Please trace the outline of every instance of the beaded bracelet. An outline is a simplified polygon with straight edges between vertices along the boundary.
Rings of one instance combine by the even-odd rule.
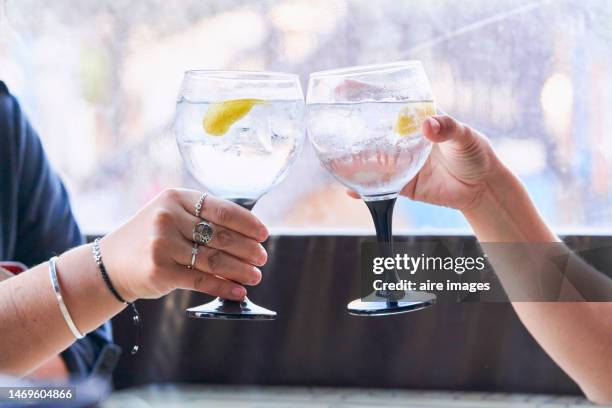
[[[106,286],[116,299],[120,302],[131,307],[133,311],[133,315],[132,319],[134,324],[137,328],[138,339],[132,349],[131,354],[136,354],[139,348],[141,333],[141,320],[138,311],[134,302],[126,302],[113,285],[102,259],[100,247],[100,238],[96,238],[93,243],[92,248],[92,253],[101,276]]]

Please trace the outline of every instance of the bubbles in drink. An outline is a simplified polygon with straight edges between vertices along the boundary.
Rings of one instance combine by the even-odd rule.
[[[429,101],[417,102],[379,102],[316,104],[309,105],[308,123],[309,135],[321,162],[341,183],[357,192],[365,198],[398,193],[421,169],[431,150],[432,144],[423,136],[421,128],[423,121],[435,112],[434,102]]]
[[[183,100],[178,102],[175,123],[178,145],[187,167],[193,176],[213,194],[226,198],[242,198],[257,199],[284,178],[288,169],[297,156],[302,146],[304,127],[303,123],[304,109],[303,101],[267,101],[242,99],[223,102],[202,102],[194,103]]]

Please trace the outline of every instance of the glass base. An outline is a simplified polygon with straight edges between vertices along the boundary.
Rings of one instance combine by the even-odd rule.
[[[426,292],[407,291],[403,297],[396,300],[391,300],[372,294],[363,299],[356,299],[349,303],[347,307],[349,314],[359,316],[384,316],[405,313],[420,310],[426,308],[435,304],[437,298],[435,294]]]
[[[195,307],[186,310],[187,316],[193,318],[219,319],[226,320],[272,320],[276,319],[277,313],[257,305],[247,298],[242,301],[227,300],[222,298],[218,298],[208,303]]]

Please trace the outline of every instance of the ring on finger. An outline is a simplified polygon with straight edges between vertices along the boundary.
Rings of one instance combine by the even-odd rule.
[[[193,269],[195,265],[196,259],[196,257],[199,251],[199,245],[198,243],[194,243],[192,248],[191,255],[191,260],[190,265],[187,265],[188,270],[189,269]]]
[[[206,221],[202,221],[197,224],[194,228],[192,236],[194,242],[201,245],[205,245],[209,243],[213,238],[214,232],[211,224]]]
[[[195,215],[197,218],[201,218],[201,215],[200,215],[203,208],[204,202],[208,194],[207,192],[204,192],[200,197],[197,202],[195,206]]]

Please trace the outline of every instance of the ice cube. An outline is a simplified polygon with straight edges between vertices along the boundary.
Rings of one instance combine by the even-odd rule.
[[[349,101],[367,100],[378,101],[392,96],[391,90],[381,86],[353,79],[346,79],[334,88],[336,96]]]

